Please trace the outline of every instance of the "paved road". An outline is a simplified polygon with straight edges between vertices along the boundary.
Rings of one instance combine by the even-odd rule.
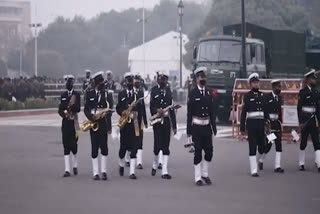
[[[306,214],[320,213],[320,175],[314,167],[314,154],[310,145],[307,151],[307,163],[308,171],[302,173],[297,170],[297,156],[298,146],[294,144],[284,144],[284,151],[283,164],[286,170],[284,175],[274,174],[272,170],[274,152],[267,158],[265,170],[261,174],[261,178],[251,178],[248,173],[248,149],[247,143],[227,138],[215,138],[214,161],[210,168],[211,177],[214,181],[214,185],[210,186],[198,187],[193,184],[193,175],[192,156],[183,147],[185,136],[179,142],[173,138],[171,148],[170,171],[173,177],[171,181],[162,180],[158,174],[155,178],[150,176],[152,157],[152,133],[147,133],[145,137],[144,164],[145,169],[137,172],[138,180],[132,181],[127,176],[119,178],[117,164],[118,141],[110,140],[109,145],[110,152],[109,161],[109,182],[91,180],[91,168],[89,135],[83,132],[79,143],[80,157],[79,164],[80,176],[63,179],[61,176],[63,172],[63,161],[60,128],[53,126],[6,126],[0,125],[0,213],[7,214],[11,213],[38,214],[75,213],[79,214],[100,213],[121,214],[125,213],[136,214],[146,213],[159,214],[167,213],[178,214],[206,214],[210,213],[225,214],[265,214],[275,213]]]

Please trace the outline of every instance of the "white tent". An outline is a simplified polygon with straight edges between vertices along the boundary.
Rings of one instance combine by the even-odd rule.
[[[156,75],[157,71],[163,71],[167,73],[171,77],[176,76],[178,81],[180,80],[180,34],[177,32],[171,31],[146,43],[143,45],[134,48],[129,51],[129,68],[131,72],[135,74],[139,74],[145,78],[149,75],[152,80]],[[183,84],[187,78],[190,74],[190,71],[186,69],[184,64],[182,69],[183,75]],[[183,34],[183,51],[182,49],[183,54],[186,54],[185,44],[189,42],[189,40],[187,36]]]

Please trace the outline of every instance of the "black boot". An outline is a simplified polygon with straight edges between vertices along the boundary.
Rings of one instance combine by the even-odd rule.
[[[130,162],[127,162],[125,163],[126,167],[130,167]]]
[[[275,171],[273,172],[278,173],[284,173],[284,169],[283,169],[280,167],[273,170]]]
[[[70,172],[66,171],[63,175],[63,177],[70,177],[71,176]]]
[[[203,180],[200,180],[196,182],[196,185],[199,186],[203,186],[204,185],[202,181]]]
[[[250,176],[254,177],[259,177],[259,174],[257,173],[255,173]]]
[[[319,166],[318,171],[320,174],[320,168]]]
[[[151,175],[154,176],[156,175],[156,169],[151,168],[153,169],[152,170]]]
[[[158,169],[162,169],[162,164],[160,163],[159,162]]]
[[[171,175],[167,174],[163,175],[162,174],[162,179],[166,179],[169,180],[173,177]]]
[[[93,180],[97,181],[101,179],[100,178],[99,175],[95,175],[93,178]]]
[[[263,170],[263,163],[261,162],[259,162],[259,170]]]
[[[129,177],[130,179],[134,180],[138,179],[137,178],[135,174],[131,174]]]
[[[75,166],[73,169],[73,173],[75,176],[78,175],[78,170]]]
[[[102,173],[102,180],[106,181],[107,179],[108,181],[107,174],[107,173]]]
[[[202,177],[202,178],[207,185],[211,185],[212,183],[211,179],[208,177]]]
[[[119,170],[119,175],[122,176],[124,175],[124,167],[121,167],[120,165]]]
[[[300,171],[305,171],[305,169],[304,165],[300,165],[299,168]]]
[[[137,169],[138,169],[142,170],[143,168],[142,164],[138,164]]]

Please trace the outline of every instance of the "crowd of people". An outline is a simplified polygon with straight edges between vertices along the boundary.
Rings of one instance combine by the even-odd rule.
[[[38,98],[45,98],[45,83],[54,80],[41,77],[39,77],[27,78],[23,77],[11,79],[12,78],[1,78],[0,76],[0,98],[10,101],[16,101],[25,102],[27,98],[31,97]]]

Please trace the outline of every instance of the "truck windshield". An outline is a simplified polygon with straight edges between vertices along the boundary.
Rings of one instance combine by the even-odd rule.
[[[211,40],[213,41],[208,41],[202,42],[199,44],[198,61],[201,62],[229,62],[238,63],[240,62],[241,50],[241,43],[236,41],[224,40]]]

